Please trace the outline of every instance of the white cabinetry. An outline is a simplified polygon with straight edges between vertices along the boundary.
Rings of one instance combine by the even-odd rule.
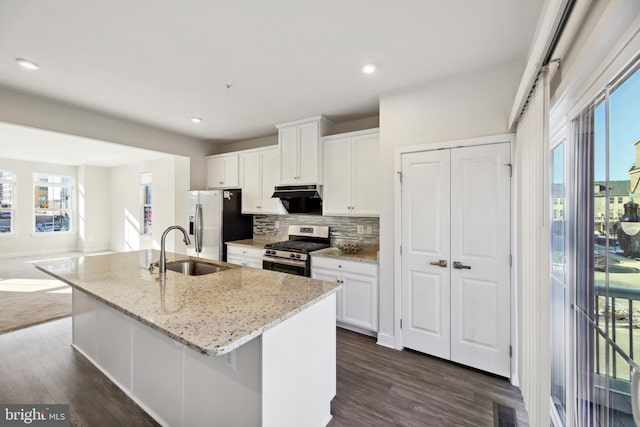
[[[240,154],[240,164],[241,186],[243,191],[242,198],[242,213],[247,214],[282,214],[286,213],[279,198],[271,198],[278,180],[279,168],[279,151],[277,147],[267,149],[249,150]]]
[[[327,137],[323,138],[325,156],[324,173],[323,215],[338,215],[375,216],[379,215],[379,193],[378,189],[379,159],[379,134],[378,129],[372,129]]]
[[[376,333],[378,326],[378,265],[373,263],[354,261],[312,255],[312,265],[311,272],[312,278],[340,283],[342,287],[337,294],[337,317],[338,325],[361,332]]]
[[[277,125],[279,136],[280,164],[280,173],[278,181],[280,185],[292,185],[317,184],[322,182],[322,159],[323,155],[320,138],[326,133],[331,123],[321,115],[313,118]]]
[[[227,262],[233,264],[262,269],[262,261],[263,249],[246,245],[227,245]]]
[[[239,166],[238,168],[239,157],[236,153],[231,155],[219,155],[207,157],[208,161],[208,188],[237,188],[239,185]]]
[[[183,345],[176,342],[167,336],[148,327],[138,322],[132,323],[133,341],[132,381],[133,393],[144,406],[152,410],[155,414],[172,426],[182,425],[182,403],[183,391],[182,387],[183,371]]]

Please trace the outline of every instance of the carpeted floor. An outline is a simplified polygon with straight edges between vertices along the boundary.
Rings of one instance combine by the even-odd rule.
[[[59,318],[69,316],[71,312],[71,288],[67,285],[38,270],[32,265],[33,261],[56,258],[79,256],[81,253],[66,253],[62,254],[14,258],[0,258],[0,334]]]

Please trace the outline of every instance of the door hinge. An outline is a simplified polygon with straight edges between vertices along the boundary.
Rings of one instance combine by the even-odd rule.
[[[513,165],[510,163],[506,164],[504,164],[504,166],[508,166],[509,168],[509,176],[512,177],[513,169]]]
[[[513,264],[513,258],[511,254],[510,253],[509,260],[509,264],[511,268]]]
[[[402,171],[398,171],[397,173],[399,177],[400,182],[402,185],[403,180],[403,176]]]
[[[402,246],[401,244],[399,248],[400,254],[401,256],[402,254]]]
[[[401,330],[403,326],[403,322],[401,318],[400,320],[400,328]]]
[[[509,356],[511,359],[512,355],[512,347],[510,344],[509,349]]]

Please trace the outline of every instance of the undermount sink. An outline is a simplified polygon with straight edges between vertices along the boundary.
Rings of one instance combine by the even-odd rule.
[[[192,260],[183,260],[177,261],[167,262],[165,269],[191,276],[196,276],[210,274],[220,272],[228,269],[229,268],[219,265],[200,261]]]

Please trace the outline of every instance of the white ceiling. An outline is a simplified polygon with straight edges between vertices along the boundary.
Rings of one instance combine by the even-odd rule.
[[[120,0],[98,1],[74,0],[1,0],[0,5],[0,85],[43,96],[202,139],[224,141],[248,139],[275,133],[274,124],[322,114],[337,122],[378,114],[378,99],[381,93],[525,57],[542,7],[543,0],[315,0],[182,0]],[[15,63],[17,57],[29,58],[42,66],[38,72],[26,71]],[[378,70],[374,75],[363,75],[360,70],[365,63],[376,63]],[[195,125],[188,118],[199,115],[205,121]]]

